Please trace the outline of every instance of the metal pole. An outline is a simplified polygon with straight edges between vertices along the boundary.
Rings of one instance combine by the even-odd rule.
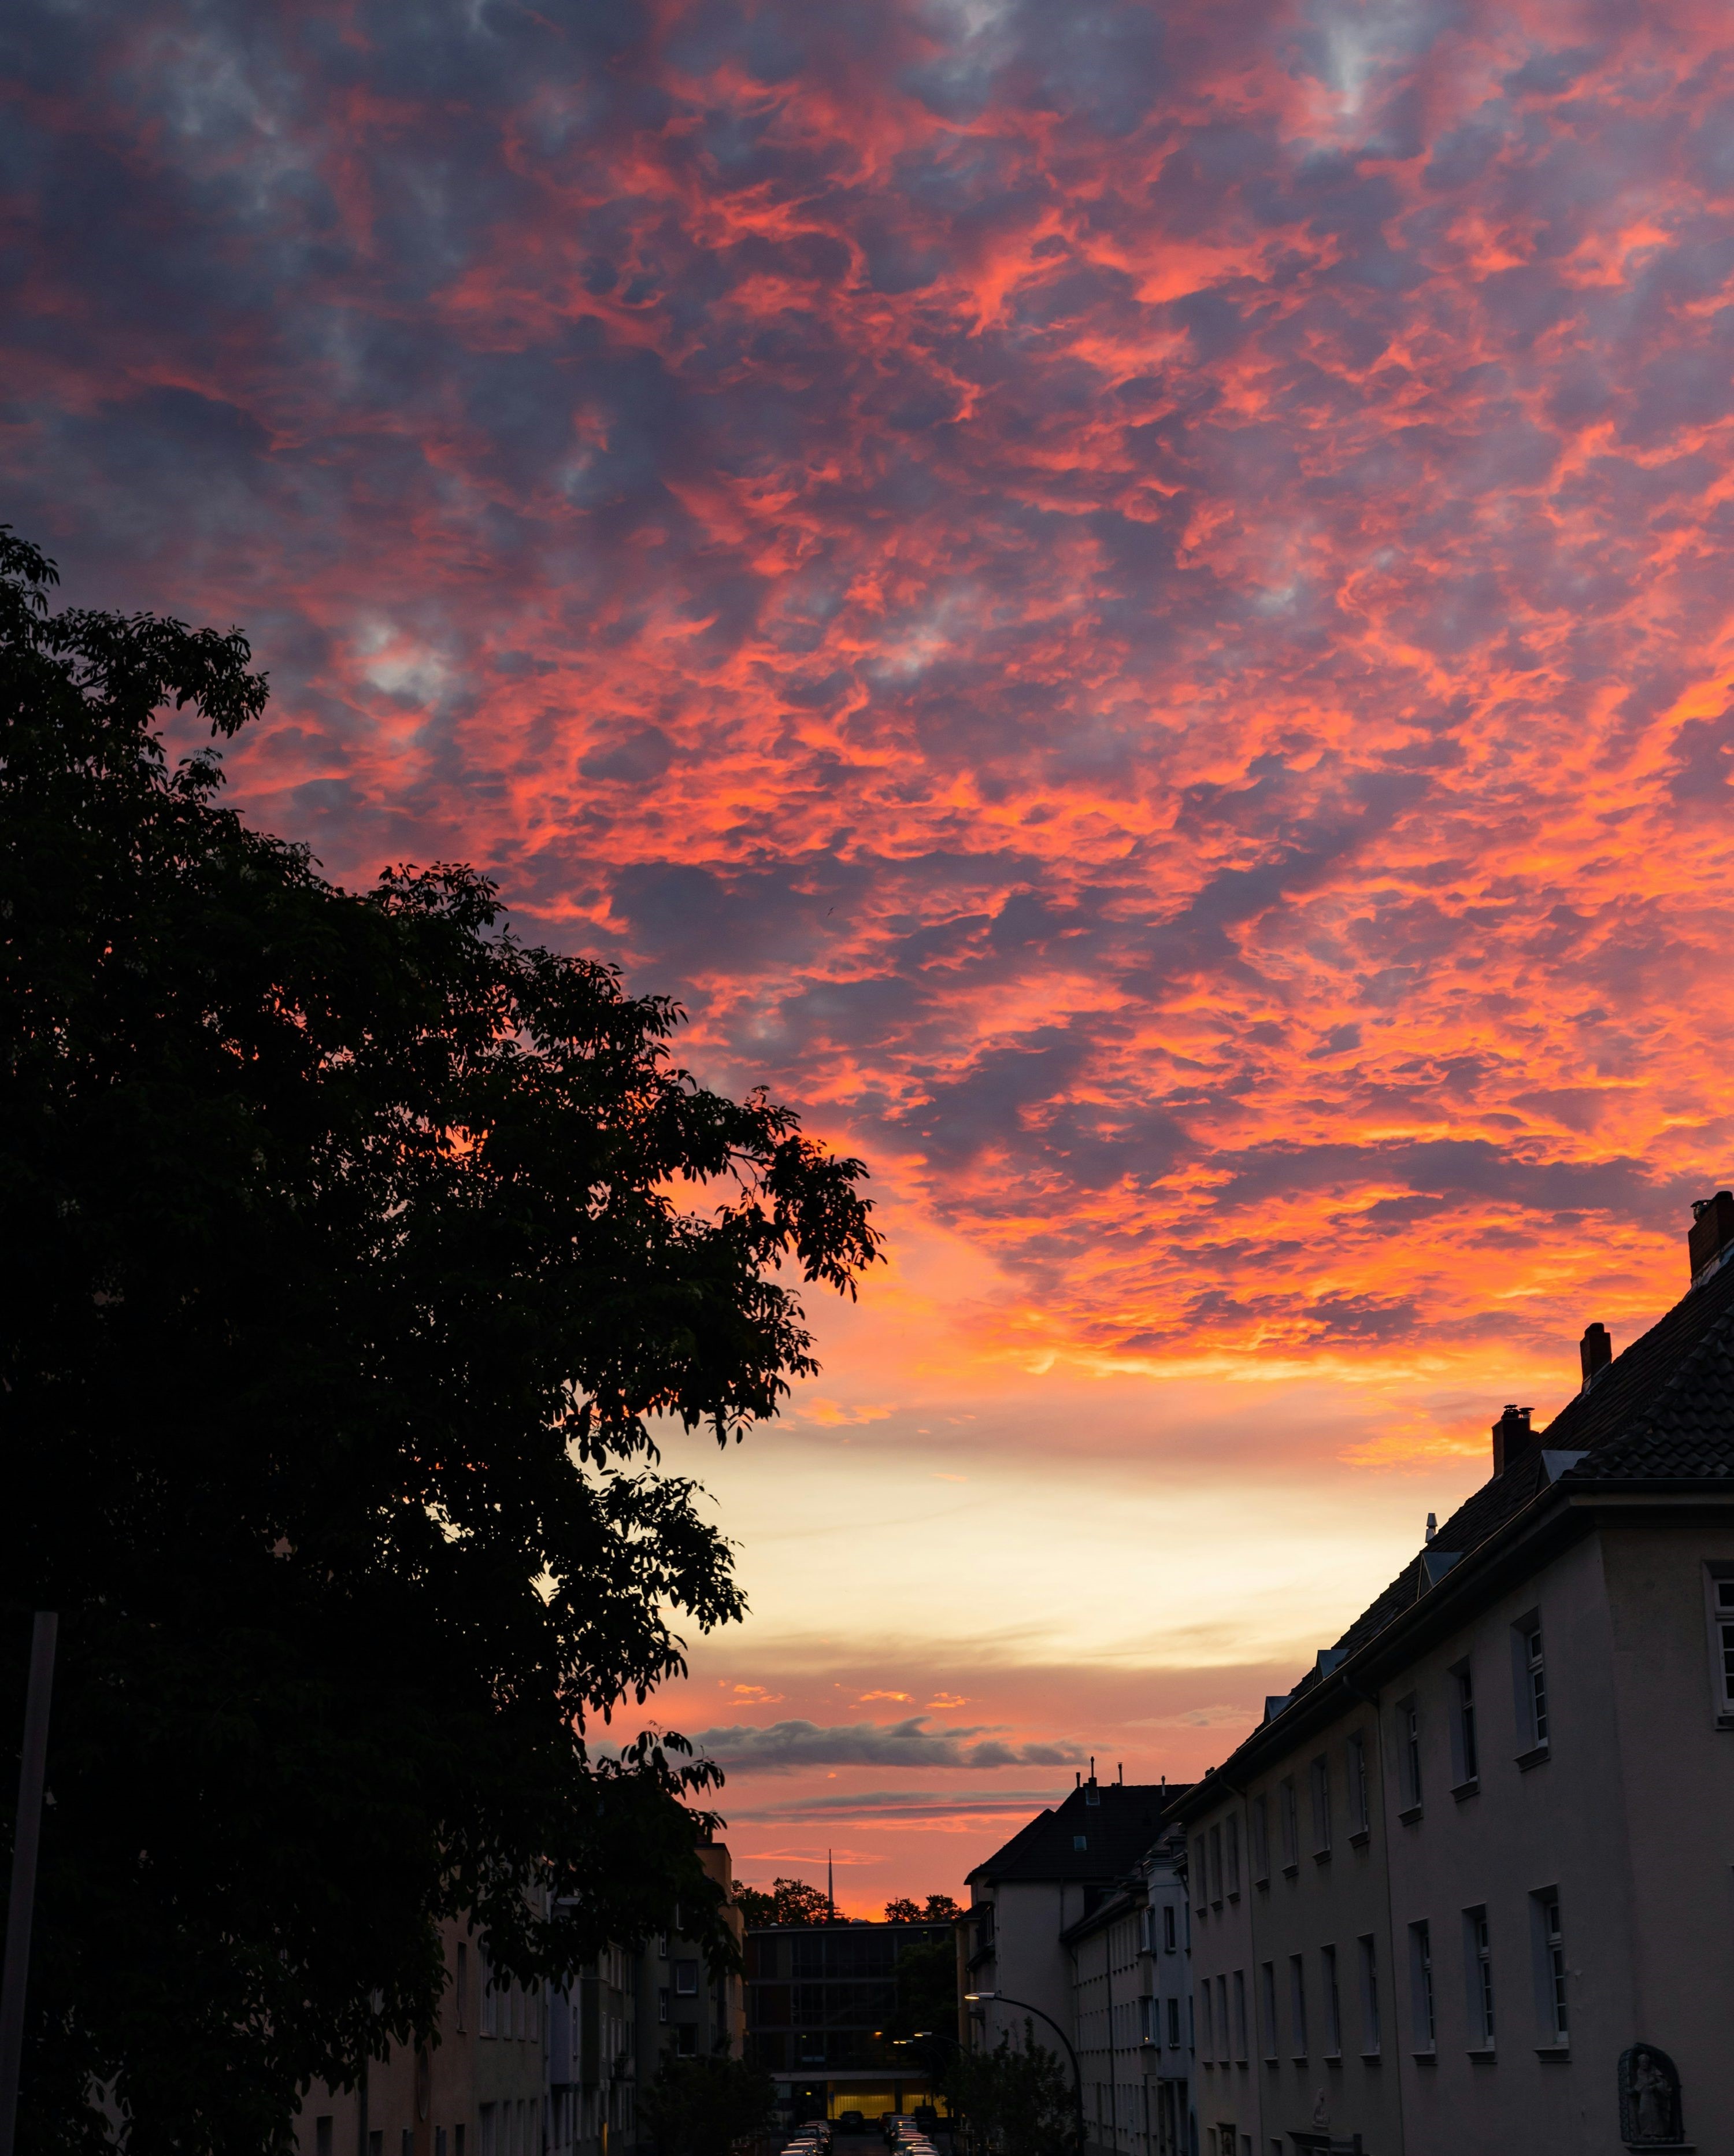
[[[0,2156],[14,2156],[24,2019],[24,2009],[44,1786],[48,1732],[58,1621],[56,1612],[34,1612],[3,1964],[0,1976]]]

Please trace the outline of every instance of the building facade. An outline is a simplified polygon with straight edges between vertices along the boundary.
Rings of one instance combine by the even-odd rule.
[[[1721,1193],[1695,1223],[1691,1291],[1616,1361],[1598,1325],[1584,1336],[1582,1389],[1542,1434],[1514,1406],[1494,1426],[1493,1474],[1236,1751],[1178,1804],[1193,1908],[1198,2105],[1205,2156],[1358,2147],[1367,2156],[1446,2156],[1469,2147],[1608,2155],[1629,2148],[1719,2145],[1734,2117],[1734,1199]]]
[[[780,2107],[789,2119],[836,2116],[852,2109],[870,2118],[939,2102],[919,2049],[896,2035],[905,2001],[904,1964],[918,1950],[952,1963],[951,1924],[870,1922],[854,1920],[815,1925],[751,1927],[746,1933],[746,2054],[773,2076]],[[932,2018],[943,2029],[950,2012]]]

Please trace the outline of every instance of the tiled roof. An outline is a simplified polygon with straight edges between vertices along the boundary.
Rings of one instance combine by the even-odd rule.
[[[1352,1653],[1367,1643],[1435,1584],[1427,1568],[1429,1553],[1466,1555],[1527,1507],[1550,1482],[1542,1452],[1582,1451],[1585,1456],[1558,1477],[1566,1483],[1650,1481],[1734,1481],[1734,1264],[1686,1296],[1613,1361],[1589,1391],[1573,1397],[1539,1436],[1535,1447],[1476,1490],[1439,1527],[1429,1549],[1420,1552],[1335,1644],[1339,1653]],[[1298,1682],[1290,1697],[1300,1696],[1321,1681],[1316,1667]]]
[[[995,1854],[968,1874],[970,1881],[1110,1881],[1128,1870],[1157,1839],[1162,1808],[1183,1793],[1180,1785],[1102,1784],[1096,1786],[1099,1804],[1087,1804],[1085,1788],[1075,1789],[1058,1807],[1044,1810]],[[1079,1851],[1072,1844],[1081,1835],[1087,1846]]]

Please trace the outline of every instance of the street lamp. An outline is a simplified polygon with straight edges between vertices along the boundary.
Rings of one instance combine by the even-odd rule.
[[[1075,2098],[1080,2146],[1085,2138],[1083,2090],[1080,2062],[1070,2040],[1053,2018],[1039,2009],[994,1989],[964,1993],[965,2000],[970,2004],[993,2002],[1037,2016],[1049,2026],[1059,2037],[1072,2065],[1075,2079]]]

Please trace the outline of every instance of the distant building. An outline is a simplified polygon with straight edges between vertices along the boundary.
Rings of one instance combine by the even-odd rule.
[[[669,1930],[652,1938],[639,1958],[637,1980],[638,2071],[641,2081],[653,2080],[663,2056],[692,2057],[721,2051],[737,2057],[743,2056],[746,2029],[745,1986],[741,1975],[712,1976],[696,1938],[682,1931],[678,1907]],[[698,1851],[705,1870],[725,1893],[724,1917],[738,1946],[744,1939],[744,1925],[736,1903],[729,1850],[721,1843],[707,1843]]]
[[[1137,1862],[1118,1888],[1060,1935],[1074,1974],[1072,2025],[1083,2091],[1085,2130],[1090,2149],[1123,2156],[1188,2156],[1190,2149],[1191,2011],[1187,1903],[1183,1880],[1183,1839],[1171,1829]]]
[[[1493,1473],[1232,1755],[1181,1799],[1193,1922],[1198,2102],[1204,2156],[1358,2147],[1369,2156],[1457,2156],[1464,2149],[1594,2152],[1723,2143],[1734,2115],[1734,1952],[1730,1948],[1734,1815],[1734,1198],[1724,1192],[1695,1209],[1690,1293],[1616,1360],[1600,1325],[1584,1336],[1582,1389],[1540,1434],[1525,1408],[1507,1407],[1493,1431]]]
[[[782,2109],[788,2118],[832,2117],[852,2108],[872,2118],[938,2101],[916,2047],[890,2041],[903,2000],[899,1965],[916,1948],[937,1948],[950,1958],[952,1925],[850,1921],[808,1926],[752,1927],[746,1934],[747,1978],[746,2054],[772,2076]],[[934,2017],[948,2033],[949,2018]]]
[[[1075,2053],[1086,2129],[1093,2149],[1153,2156],[1165,2118],[1176,2156],[1187,2148],[1188,2048],[1165,2048],[1169,2000],[1184,1995],[1184,1907],[1171,1841],[1165,1841],[1162,1815],[1178,1794],[1177,1785],[1099,1783],[1092,1772],[1058,1807],[1045,1810],[967,1876],[973,1900],[965,1916],[967,1992],[976,1994],[969,2038],[977,2049],[992,2049],[1003,2035],[1021,2046],[1028,2028],[1039,2045]]]

